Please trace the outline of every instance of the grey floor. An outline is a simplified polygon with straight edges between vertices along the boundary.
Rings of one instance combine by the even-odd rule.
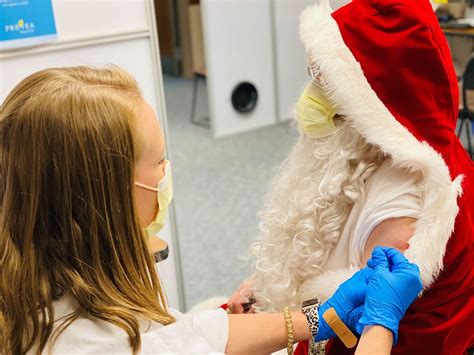
[[[226,138],[213,139],[209,130],[189,123],[192,89],[192,82],[181,78],[165,77],[164,82],[171,149],[177,220],[187,308],[210,297],[221,295],[228,296],[248,276],[249,266],[246,259],[250,243],[256,238],[258,227],[257,214],[275,171],[287,154],[297,137],[296,131],[291,124],[285,123]],[[199,88],[198,117],[204,117],[208,115],[205,85],[202,81]]]

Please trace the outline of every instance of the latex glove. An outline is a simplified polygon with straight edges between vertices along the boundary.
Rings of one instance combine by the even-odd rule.
[[[366,296],[367,284],[369,277],[373,271],[369,268],[366,267],[356,273],[348,280],[339,286],[339,287],[332,297],[326,302],[320,306],[318,311],[319,317],[319,328],[315,341],[322,341],[336,336],[336,335],[326,322],[323,317],[324,312],[331,307],[335,308],[336,312],[341,319],[352,331],[356,331],[356,327],[363,311],[363,303]]]
[[[422,286],[418,266],[409,262],[400,252],[393,248],[377,247],[373,251],[372,258],[367,262],[368,267],[375,270],[369,279],[363,314],[357,326],[357,330],[360,334],[366,325],[380,325],[392,331],[395,346],[398,339],[398,326],[407,309],[415,299],[421,290]]]

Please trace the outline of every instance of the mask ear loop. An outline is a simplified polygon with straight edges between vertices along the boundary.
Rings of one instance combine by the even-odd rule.
[[[319,67],[320,66],[314,65],[310,66],[307,66],[307,71],[308,75],[311,79],[317,81],[318,83],[321,79],[321,71]]]
[[[137,182],[134,182],[135,185],[141,188],[151,191],[155,192],[159,192],[159,189],[155,187],[152,187],[148,185]]]
[[[309,76],[312,80],[318,86],[322,89],[326,91],[327,89],[327,85],[323,78],[322,72],[319,66],[320,65],[315,64],[314,65],[308,66],[307,67],[307,71]]]

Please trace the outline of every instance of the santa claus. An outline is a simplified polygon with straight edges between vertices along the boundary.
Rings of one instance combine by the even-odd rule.
[[[258,311],[281,311],[286,305],[298,310],[304,300],[317,297],[323,302],[332,295],[339,285],[365,264],[376,245],[397,247],[420,268],[424,289],[422,296],[409,309],[400,325],[398,344],[393,349],[393,354],[463,354],[474,342],[474,258],[473,225],[474,172],[473,164],[455,134],[458,110],[458,85],[447,43],[428,0],[355,0],[333,13],[325,0],[302,13],[300,31],[309,59],[312,77],[295,108],[301,136],[277,175],[261,216],[261,233],[253,248],[255,260],[255,295]],[[340,354],[348,352],[337,340],[325,347],[328,354]]]

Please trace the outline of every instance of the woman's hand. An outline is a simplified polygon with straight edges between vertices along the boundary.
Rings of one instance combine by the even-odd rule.
[[[256,313],[252,307],[252,306],[255,301],[253,294],[253,290],[255,286],[255,281],[252,277],[241,284],[241,285],[233,294],[228,300],[227,305],[231,312],[234,314],[251,313]]]
[[[383,326],[391,331],[393,335],[394,345],[397,341],[398,331],[398,326],[407,309],[415,299],[422,289],[422,285],[418,266],[409,262],[400,252],[392,248],[378,247],[373,250],[372,258],[368,262],[368,267],[374,270],[369,279],[363,312],[363,314],[357,326],[357,330],[360,334],[366,325],[379,325]]]
[[[356,331],[356,326],[359,320],[362,315],[364,299],[366,297],[367,285],[368,280],[373,270],[365,268],[356,273],[348,280],[339,286],[339,287],[332,297],[326,302],[320,306],[318,311],[319,317],[319,326],[318,333],[316,337],[316,341],[322,341],[336,336],[334,332],[325,321],[323,317],[324,312],[330,308],[334,308],[337,314],[340,318],[352,331]]]

